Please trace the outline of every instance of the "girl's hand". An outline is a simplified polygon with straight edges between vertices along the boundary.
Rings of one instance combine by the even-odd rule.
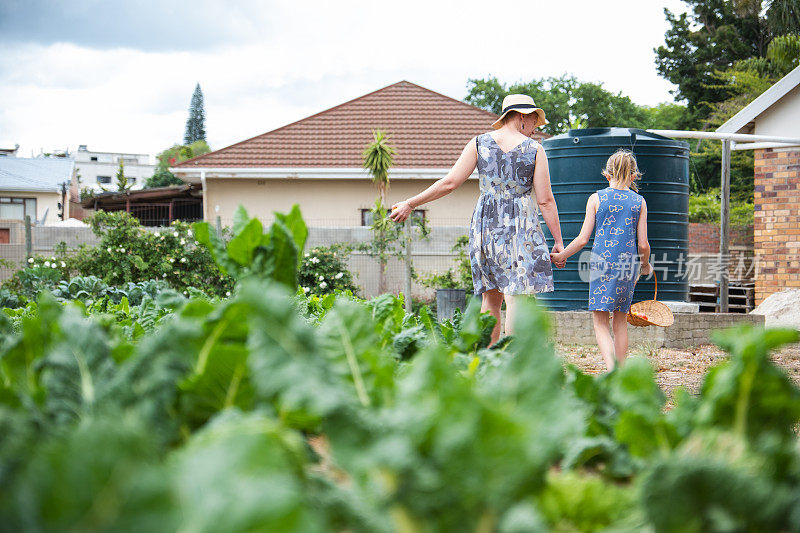
[[[640,272],[640,276],[649,276],[653,271],[652,265],[650,263],[646,263],[641,265]]]
[[[402,222],[406,220],[411,214],[413,210],[409,204],[407,200],[392,205],[390,217],[393,221],[398,222]]]
[[[563,244],[557,243],[553,247],[550,255],[552,263],[559,269],[563,268],[566,264],[567,258],[564,249]]]

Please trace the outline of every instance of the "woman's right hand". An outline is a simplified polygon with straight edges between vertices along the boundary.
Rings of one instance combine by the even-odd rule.
[[[649,276],[653,271],[652,265],[650,263],[646,263],[641,265],[640,270],[640,276]]]
[[[406,220],[411,214],[413,209],[407,200],[392,205],[390,217],[393,221],[398,222],[402,222]]]

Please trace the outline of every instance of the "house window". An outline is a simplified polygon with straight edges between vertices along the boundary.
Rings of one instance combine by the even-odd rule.
[[[373,214],[371,209],[361,209],[361,226],[371,226],[373,223]],[[425,210],[419,209],[413,211],[412,215],[412,219],[417,219],[425,222]]]
[[[97,176],[97,182],[103,184],[107,184],[111,183],[111,176]]]
[[[32,220],[36,220],[36,198],[20,198],[0,197],[0,219],[9,219],[24,220],[25,216],[30,216]]]
[[[130,184],[135,184],[136,182],[136,178],[134,177],[128,177],[127,179],[127,183]]]
[[[96,162],[98,161],[98,157],[96,156],[91,156],[90,159],[91,161]]]

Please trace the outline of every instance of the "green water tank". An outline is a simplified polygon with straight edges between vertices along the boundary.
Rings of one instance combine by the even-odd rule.
[[[686,301],[688,296],[688,281],[685,275],[688,249],[689,147],[688,142],[678,141],[637,129],[615,128],[576,129],[542,141],[548,159],[552,190],[558,206],[562,233],[565,245],[579,234],[584,218],[586,202],[591,193],[609,186],[601,172],[608,158],[619,148],[631,150],[635,154],[642,177],[639,183],[639,191],[646,200],[648,212],[648,236],[651,248],[651,257],[658,276],[658,300]],[[569,259],[565,269],[554,269],[555,292],[540,295],[539,300],[554,310],[571,310],[586,309],[588,305],[588,253],[583,254],[582,262],[580,252]],[[653,297],[654,281],[643,277],[637,285],[633,302]],[[552,250],[553,242],[552,237],[543,223],[545,234]],[[593,239],[583,250],[590,251]]]

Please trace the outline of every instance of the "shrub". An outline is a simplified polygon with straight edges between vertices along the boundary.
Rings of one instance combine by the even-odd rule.
[[[95,234],[101,239],[96,246],[81,246],[75,255],[64,255],[63,260],[69,269],[83,276],[96,276],[109,285],[118,286],[128,283],[157,279],[164,281],[177,290],[184,291],[191,287],[199,288],[209,295],[221,296],[232,290],[233,280],[219,271],[207,249],[197,245],[189,224],[177,222],[157,233],[148,231],[140,225],[137,219],[124,212],[99,212],[87,220]]]
[[[352,275],[347,268],[345,261],[350,250],[342,245],[333,245],[326,247],[315,247],[305,254],[301,261],[298,277],[299,285],[305,294],[311,294],[320,296],[338,291],[348,291],[355,293],[357,289],[353,282]]]
[[[706,193],[692,195],[689,199],[689,221],[700,223],[720,223],[721,202],[719,189],[713,189]],[[740,202],[731,202],[730,215],[730,225],[739,227],[752,226],[754,222],[754,204],[751,202]]]

